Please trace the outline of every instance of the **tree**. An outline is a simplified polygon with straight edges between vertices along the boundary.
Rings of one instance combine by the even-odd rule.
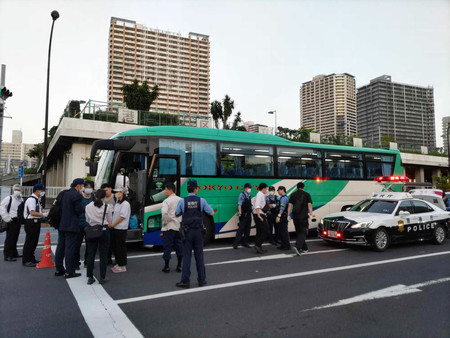
[[[231,127],[230,129],[232,130],[243,131],[247,131],[245,127],[245,126],[240,125],[240,124],[242,121],[241,113],[239,112],[236,114]]]
[[[298,129],[291,129],[282,127],[278,127],[276,135],[286,139],[291,140],[297,142],[305,142],[309,143],[310,141],[310,134],[313,130],[314,129],[309,129],[302,127]]]
[[[145,81],[140,85],[136,78],[131,84],[124,84],[122,87],[122,91],[124,95],[124,100],[126,104],[127,108],[137,110],[148,111],[151,105],[157,98],[159,94],[159,90],[158,85],[155,84],[150,91],[150,89],[147,82]]]
[[[43,156],[43,143],[37,143],[39,144],[35,144],[34,147],[27,152],[27,156],[29,156],[31,158],[36,158],[39,162]],[[51,141],[58,128],[58,126],[53,126],[48,132],[48,143],[49,145]]]
[[[219,128],[219,120],[222,120],[223,118],[223,113],[222,106],[221,102],[220,102],[216,100],[212,102],[211,101],[211,105],[210,112],[215,124],[215,126],[218,130]]]
[[[440,189],[446,192],[450,191],[450,176],[443,176],[439,177],[437,176],[433,176],[433,182],[435,182],[437,190],[438,189]]]
[[[384,148],[389,148],[389,143],[391,142],[395,143],[396,142],[395,139],[387,135],[385,135],[381,137],[381,147]]]
[[[223,129],[228,129],[227,121],[228,119],[232,114],[232,112],[234,108],[234,101],[227,95],[225,95],[225,97],[223,101],[223,119],[222,117],[223,123]]]

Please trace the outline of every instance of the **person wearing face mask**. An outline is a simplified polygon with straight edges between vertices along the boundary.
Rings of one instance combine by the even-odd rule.
[[[275,194],[275,188],[274,186],[270,186],[268,190],[269,190],[269,194],[266,198],[266,204],[270,205],[269,206],[269,209],[267,213],[267,220],[269,227],[269,234],[268,238],[270,243],[274,245],[280,244],[278,240],[277,242],[277,237],[278,233],[277,224],[275,224],[275,220],[277,215],[276,205],[277,207],[277,197]],[[275,229],[275,233],[274,235],[274,231]]]
[[[83,209],[83,213],[79,217],[80,231],[77,236],[77,250],[75,259],[78,267],[77,270],[78,270],[81,264],[81,259],[80,254],[81,246],[83,242],[83,238],[86,241],[85,227],[89,225],[86,221],[85,210],[86,206],[93,201],[93,189],[94,183],[91,181],[84,181],[84,187],[80,190],[82,197],[81,204]],[[87,245],[86,245],[84,257],[84,267],[87,268]]]
[[[45,195],[45,186],[39,183],[33,186],[33,193],[26,201],[24,207],[24,212],[25,224],[24,228],[26,233],[25,244],[24,242],[22,262],[24,267],[34,267],[40,262],[35,257],[35,250],[38,243],[41,227],[41,219],[47,217],[48,213],[43,211],[40,201],[40,198]]]
[[[80,178],[73,179],[70,189],[66,191],[61,201],[61,219],[58,230],[58,242],[55,255],[55,265],[56,267],[55,276],[60,276],[64,275],[66,279],[82,276],[81,274],[76,272],[77,235],[80,231],[79,216],[83,213],[83,209],[81,203],[82,198],[80,192],[84,185],[84,180]],[[65,264],[63,266],[63,259]]]
[[[22,187],[16,183],[13,187],[13,194],[4,198],[0,205],[0,214],[3,220],[9,224],[6,231],[6,236],[4,246],[4,260],[11,262],[16,261],[16,258],[22,257],[18,254],[17,247],[17,243],[21,227],[21,223],[19,219],[18,210],[19,207],[23,202],[21,191]]]
[[[109,228],[112,229],[112,251],[115,257],[116,265],[111,270],[115,273],[126,272],[127,258],[126,238],[131,214],[131,208],[130,203],[127,201],[128,187],[120,187],[119,189],[115,190],[117,201],[114,207],[114,210],[112,223],[109,224]]]
[[[233,249],[238,249],[238,246],[242,238],[242,246],[249,248],[250,246],[248,242],[250,233],[252,209],[251,196],[252,185],[249,183],[245,183],[244,187],[244,191],[239,195],[238,204],[238,215],[239,219],[238,228],[235,239],[233,245]]]
[[[104,203],[104,201],[106,194],[104,190],[100,189],[95,194],[95,199],[88,204],[85,209],[85,213],[87,224],[87,226],[102,225],[103,227],[102,236],[98,239],[91,239],[86,241],[88,257],[87,258],[87,275],[88,279],[87,284],[92,284],[95,282],[93,273],[95,257],[98,247],[99,249],[100,265],[100,276],[99,283],[102,284],[106,282],[106,274],[108,255],[108,250],[110,246],[110,232],[108,229],[108,224],[112,223],[113,206]]]

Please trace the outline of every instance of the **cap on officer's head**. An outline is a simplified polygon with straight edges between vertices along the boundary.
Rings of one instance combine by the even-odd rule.
[[[277,191],[282,190],[286,191],[286,188],[283,186],[279,186],[277,190]]]
[[[21,191],[22,190],[22,186],[20,184],[16,184],[14,185],[13,186],[13,191],[17,191],[15,190]]]
[[[40,190],[41,191],[45,191],[45,188],[43,184],[39,183],[37,185],[36,183],[33,187],[33,192]]]
[[[187,182],[187,186],[188,188],[192,188],[194,189],[198,187],[197,181],[195,180],[190,180]]]
[[[248,188],[252,188],[252,184],[248,183],[245,183],[244,188],[244,189]]]
[[[77,178],[73,180],[72,185],[73,186],[80,185],[84,185],[84,181],[85,182],[82,178]]]

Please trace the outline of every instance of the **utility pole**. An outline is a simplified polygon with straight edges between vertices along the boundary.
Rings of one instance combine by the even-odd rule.
[[[3,126],[4,106],[4,101],[1,97],[0,100],[0,164],[1,162],[1,157],[2,139]],[[2,64],[1,67],[0,84],[0,88],[3,88],[5,85],[6,69],[6,65]],[[0,177],[0,187],[2,184],[2,174],[1,172]]]

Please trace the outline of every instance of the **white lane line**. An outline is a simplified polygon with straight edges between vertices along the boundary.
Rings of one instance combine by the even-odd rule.
[[[206,264],[207,266],[214,265],[230,264],[237,263],[248,262],[257,261],[261,261],[279,259],[298,257],[296,254],[277,254],[275,255],[259,256],[251,258],[235,260],[226,261]],[[319,254],[333,252],[346,251],[350,249],[331,249],[333,250],[313,251],[315,252],[302,253],[302,255],[300,256],[315,254]]]
[[[341,306],[347,305],[360,302],[369,301],[377,299],[392,297],[411,293],[422,292],[418,287],[423,287],[435,284],[443,283],[449,281],[450,281],[450,278],[440,278],[442,279],[433,280],[426,282],[408,286],[401,284],[389,287],[375,291],[353,297],[341,300],[337,302],[322,306],[316,307],[302,311],[302,312],[322,309]]]
[[[138,338],[143,337],[139,330],[135,327],[126,315],[98,282],[91,285],[87,285],[86,273],[86,269],[81,269],[82,276],[66,280],[85,320],[93,336],[97,338],[101,337],[116,338],[125,338],[123,337]],[[56,245],[53,245],[51,251],[56,252]]]
[[[450,251],[441,252],[421,255],[385,260],[351,265],[338,267],[315,270],[289,274],[246,280],[215,285],[210,285],[202,287],[181,290],[173,291],[150,295],[125,299],[116,300],[116,304],[122,304],[168,297],[200,292],[245,285],[265,282],[306,276],[353,269],[361,268],[392,263],[438,256],[450,254]]]

